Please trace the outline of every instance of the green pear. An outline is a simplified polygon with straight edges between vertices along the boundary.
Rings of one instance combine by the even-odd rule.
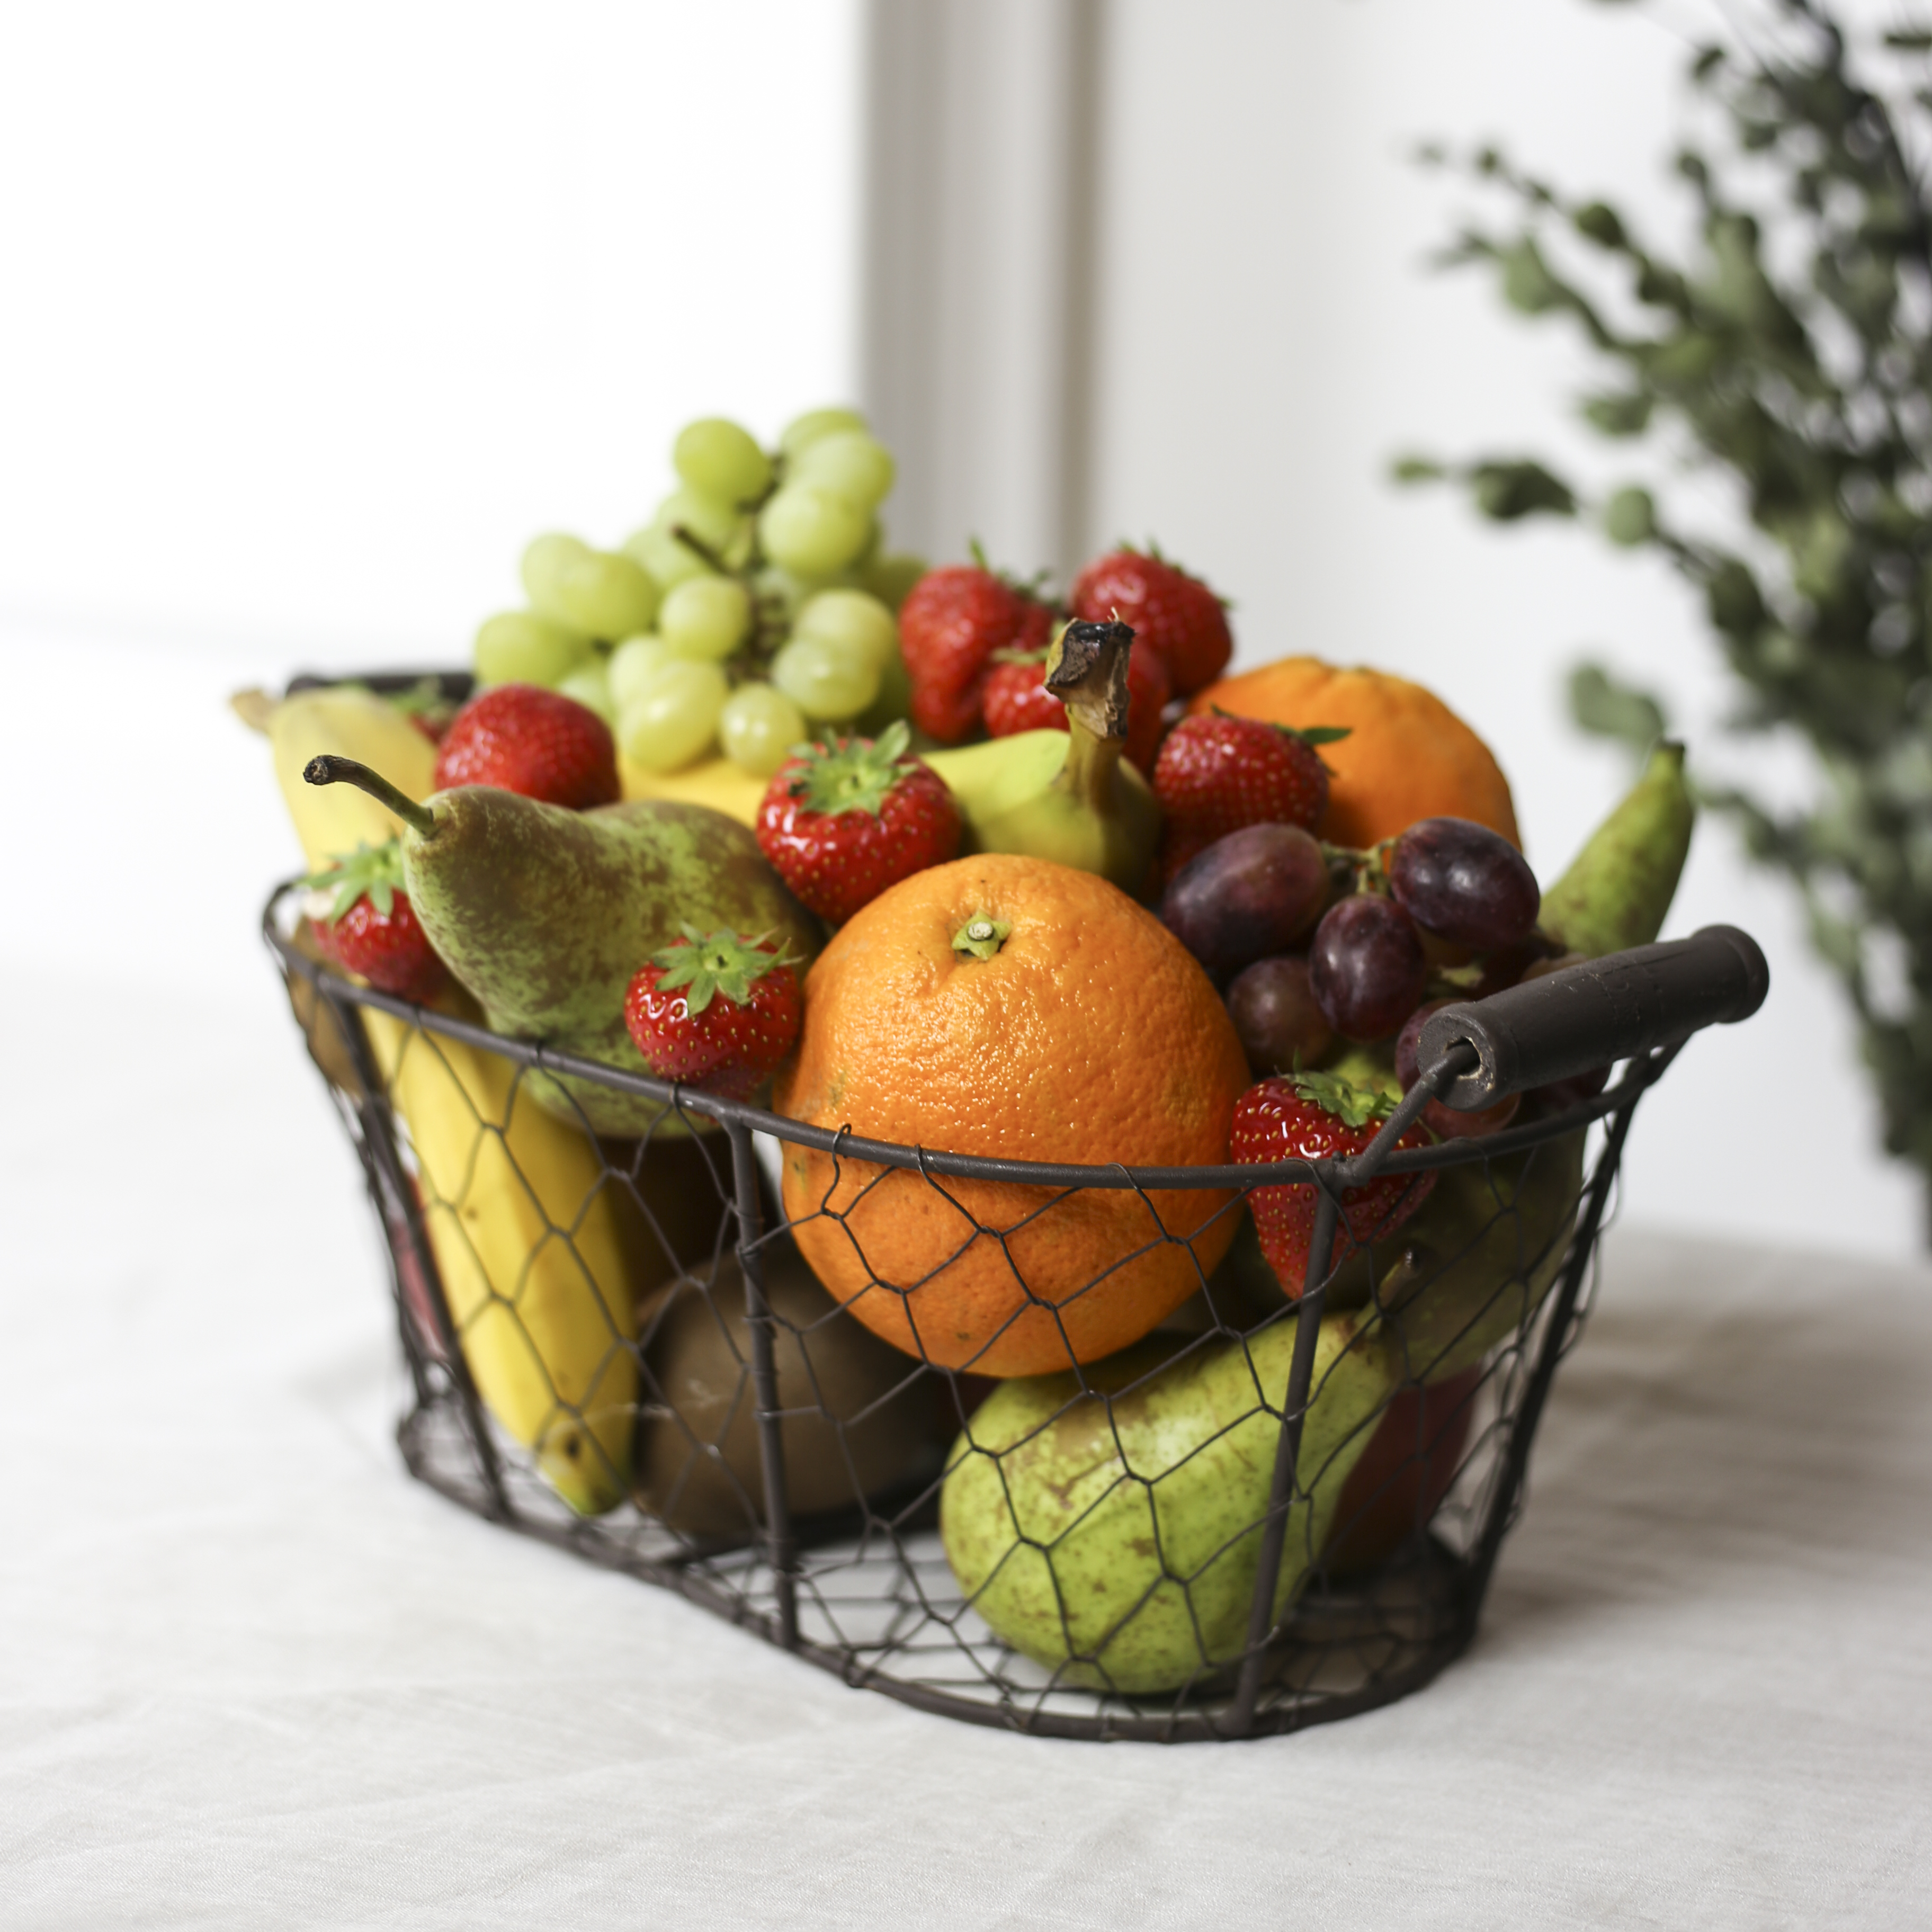
[[[1047,659],[1046,683],[1066,704],[1069,730],[1024,732],[958,749],[922,754],[953,793],[964,820],[968,850],[1040,857],[1096,874],[1137,896],[1148,886],[1160,828],[1160,809],[1145,780],[1123,757],[1128,712],[1127,668],[1133,632],[1126,625],[1077,623],[1068,626]]]
[[[1327,1291],[1334,1304],[1378,1306],[1387,1321],[1386,1336],[1404,1380],[1438,1384],[1476,1365],[1536,1312],[1557,1278],[1570,1244],[1581,1194],[1585,1136],[1580,1131],[1513,1155],[1444,1169],[1423,1208],[1388,1239],[1347,1258]]]
[[[427,938],[459,982],[478,1000],[493,1032],[543,1043],[642,1076],[650,1072],[625,1028],[623,1006],[629,982],[655,952],[678,938],[683,926],[770,936],[784,944],[801,977],[822,943],[822,928],[772,870],[748,828],[709,808],[664,800],[637,800],[578,812],[484,785],[452,788],[416,804],[352,760],[326,757],[310,762],[311,783],[352,782],[380,798],[404,821],[400,836],[408,898]],[[611,1091],[580,1078],[532,1072],[526,1082],[538,1104],[602,1136],[636,1136],[680,1128],[660,1102]]]
[[[1543,931],[1568,951],[1595,958],[1654,941],[1662,928],[1687,858],[1696,806],[1684,775],[1683,746],[1665,741],[1653,748],[1636,784],[1592,834],[1564,874],[1543,894],[1538,920]]]
[[[1139,1695],[1172,1691],[1238,1660],[1244,1648],[1296,1330],[1292,1313],[1245,1341],[1198,1343],[1175,1358],[1175,1337],[1156,1337],[1084,1370],[1004,1382],[978,1409],[952,1449],[940,1501],[940,1533],[953,1572],[973,1607],[1002,1640],[1068,1682]],[[1366,1316],[1341,1313],[1322,1318],[1274,1607],[1278,1620],[1306,1582],[1342,1487],[1396,1384],[1394,1354]]]

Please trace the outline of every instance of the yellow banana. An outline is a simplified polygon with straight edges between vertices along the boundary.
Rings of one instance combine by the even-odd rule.
[[[266,722],[278,781],[311,868],[320,868],[334,856],[352,851],[358,843],[378,845],[397,834],[400,822],[375,800],[350,786],[316,787],[306,783],[301,775],[309,759],[324,753],[351,757],[380,771],[412,798],[424,797],[433,789],[436,748],[394,706],[365,689],[338,688],[303,692],[275,706]]]
[[[425,1226],[466,1362],[483,1403],[510,1435],[532,1450],[541,1471],[572,1508],[587,1515],[610,1508],[628,1493],[637,1382],[632,1290],[620,1216],[626,1202],[602,1181],[604,1166],[584,1135],[520,1096],[512,1062],[365,1009],[362,1016],[378,1069],[416,1156]],[[309,758],[324,752],[354,758],[380,770],[418,799],[433,789],[435,749],[392,706],[366,691],[305,692],[275,706],[266,721],[278,779],[310,866],[394,833],[393,816],[355,787],[310,787],[301,776]]]
[[[482,1402],[509,1435],[532,1450],[540,1470],[571,1508],[586,1516],[611,1508],[628,1494],[638,1376],[632,1285],[628,1277],[619,1198],[591,1142],[575,1129],[546,1113],[520,1088],[514,1063],[366,1009],[363,1016],[377,1063],[416,1154],[424,1223],[463,1354]]]
[[[655,774],[620,755],[618,766],[624,799],[653,798],[708,806],[748,826],[755,826],[758,812],[770,781],[746,774],[728,758],[717,756],[671,774]]]

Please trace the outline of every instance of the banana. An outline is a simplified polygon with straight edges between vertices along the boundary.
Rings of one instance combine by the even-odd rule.
[[[633,1306],[617,1194],[588,1137],[544,1112],[520,1088],[514,1063],[365,1009],[363,1016],[378,1066],[416,1153],[425,1226],[466,1363],[484,1406],[512,1436],[532,1451],[538,1468],[564,1500],[581,1515],[602,1514],[628,1495],[638,1380]]]
[[[412,798],[421,799],[433,790],[436,748],[395,707],[368,691],[344,688],[303,692],[276,705],[266,719],[277,779],[311,868],[320,868],[338,855],[352,851],[358,843],[378,845],[398,834],[400,822],[375,800],[349,787],[318,788],[304,782],[302,772],[310,759],[322,753],[350,756],[381,770]]]
[[[638,1370],[622,1198],[588,1137],[522,1095],[512,1062],[459,1042],[421,1032],[386,1014],[364,1008],[362,1016],[378,1069],[417,1159],[425,1225],[464,1355],[482,1401],[574,1510],[589,1515],[611,1508],[628,1493]],[[301,774],[309,758],[326,752],[379,766],[413,798],[433,790],[435,748],[392,706],[368,692],[338,689],[304,692],[276,706],[266,719],[278,778],[310,866],[395,834],[394,816],[356,788],[309,786]]]
[[[654,774],[620,754],[619,768],[623,799],[662,799],[708,807],[754,828],[768,782],[745,772],[728,759],[718,756],[671,774]]]

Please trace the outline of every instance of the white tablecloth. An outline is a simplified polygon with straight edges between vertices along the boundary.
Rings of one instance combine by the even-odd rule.
[[[357,1173],[263,966],[259,995],[197,1010],[184,996],[11,974],[4,1179],[7,1230],[0,1534],[0,1922],[10,1927],[992,1926],[1917,1926],[1932,1912],[1932,1274],[1622,1232],[1613,1238],[1600,1305],[1556,1387],[1523,1524],[1509,1542],[1474,1652],[1420,1695],[1338,1726],[1240,1746],[1102,1747],[1028,1739],[952,1724],[841,1686],[671,1598],[473,1520],[404,1477],[388,1434],[402,1395],[381,1270]]]

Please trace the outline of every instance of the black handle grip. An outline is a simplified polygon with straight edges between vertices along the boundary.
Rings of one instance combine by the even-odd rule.
[[[1418,1064],[1426,1072],[1458,1042],[1467,1042],[1480,1056],[1477,1070],[1459,1077],[1442,1096],[1446,1106],[1460,1111],[1477,1110],[1503,1098],[1646,1052],[1711,1024],[1735,1023],[1756,1012],[1768,992],[1768,968],[1756,943],[1736,927],[1718,926],[1703,928],[1688,939],[1631,949],[1532,980],[1478,1002],[1445,1007],[1426,1022],[1418,1041]]]

